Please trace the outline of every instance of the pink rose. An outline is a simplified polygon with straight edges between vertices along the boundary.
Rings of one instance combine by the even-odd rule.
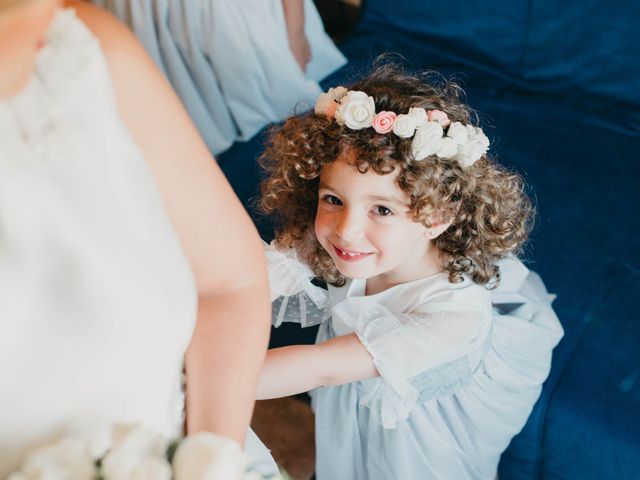
[[[385,134],[391,131],[397,116],[395,112],[383,111],[377,114],[372,121],[372,125],[375,131],[380,134]]]
[[[447,127],[451,123],[446,113],[439,110],[430,110],[427,112],[429,121],[437,122],[443,127]]]

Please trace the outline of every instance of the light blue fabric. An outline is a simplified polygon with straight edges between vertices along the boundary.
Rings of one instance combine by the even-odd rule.
[[[305,32],[310,44],[312,56],[305,75],[299,67],[289,49],[281,0],[92,0],[93,3],[106,8],[129,25],[169,80],[180,97],[212,153],[218,154],[225,150],[236,140],[248,140],[267,124],[283,120],[292,113],[310,109],[321,92],[319,81],[345,63],[345,59],[324,31],[320,17],[311,0],[305,0]]]
[[[366,279],[349,279],[343,287],[329,286],[326,307],[330,315],[316,315],[322,319],[316,341],[321,343],[338,336],[355,334],[370,355],[379,376],[341,385],[317,388],[311,392],[316,418],[316,473],[318,480],[454,479],[459,480],[494,480],[500,456],[525,423],[539,395],[550,368],[551,352],[562,336],[563,330],[550,304],[552,299],[539,277],[511,256],[500,263],[501,283],[491,292],[466,278],[453,284],[443,272],[399,284],[377,293],[366,295]],[[280,295],[294,298],[306,294],[311,284],[310,275],[292,249],[279,249],[265,245],[272,300]],[[281,317],[291,320],[303,303],[292,302]]]
[[[441,364],[412,378],[411,383],[418,393],[418,402],[411,410],[409,417],[392,428],[383,428],[380,421],[379,397],[390,393],[385,388],[385,378],[378,377],[339,386],[319,388],[312,392],[316,420],[317,480],[342,480],[359,479],[378,480],[399,479],[408,480],[439,479],[494,480],[499,457],[512,437],[522,428],[538,396],[549,369],[551,351],[562,335],[562,329],[549,303],[551,298],[536,273],[530,273],[517,290],[499,289],[491,295],[495,311],[490,333],[478,348],[462,358]],[[321,325],[318,336],[319,343],[336,335],[333,318]],[[508,278],[504,278],[503,286],[513,282]]]
[[[419,393],[419,401],[424,402],[449,394],[468,384],[471,378],[471,370],[468,359],[465,357],[460,359],[446,363],[421,374],[412,380],[413,385]]]

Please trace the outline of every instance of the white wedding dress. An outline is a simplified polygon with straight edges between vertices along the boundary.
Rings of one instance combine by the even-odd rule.
[[[76,434],[88,440],[96,456],[110,445],[111,426],[115,423],[140,423],[168,437],[180,433],[183,407],[181,376],[184,354],[192,335],[196,316],[196,291],[192,272],[166,214],[145,160],[120,120],[105,59],[96,39],[70,10],[60,10],[52,23],[29,86],[17,96],[0,103],[0,389],[0,479],[16,468],[29,450],[67,434]],[[249,448],[268,463],[273,461],[256,439]]]

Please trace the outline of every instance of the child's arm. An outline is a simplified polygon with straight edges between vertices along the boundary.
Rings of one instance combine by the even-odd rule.
[[[374,377],[379,375],[374,365],[372,358],[355,334],[341,336],[316,345],[296,345],[273,349],[268,351],[258,386],[257,400],[283,397],[308,391],[317,387],[343,384]]]

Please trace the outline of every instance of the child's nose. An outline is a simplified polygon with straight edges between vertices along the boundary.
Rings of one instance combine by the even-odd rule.
[[[341,215],[336,226],[336,234],[342,239],[349,242],[360,238],[363,234],[363,226],[362,221],[359,217],[356,212],[348,210],[344,210]]]

